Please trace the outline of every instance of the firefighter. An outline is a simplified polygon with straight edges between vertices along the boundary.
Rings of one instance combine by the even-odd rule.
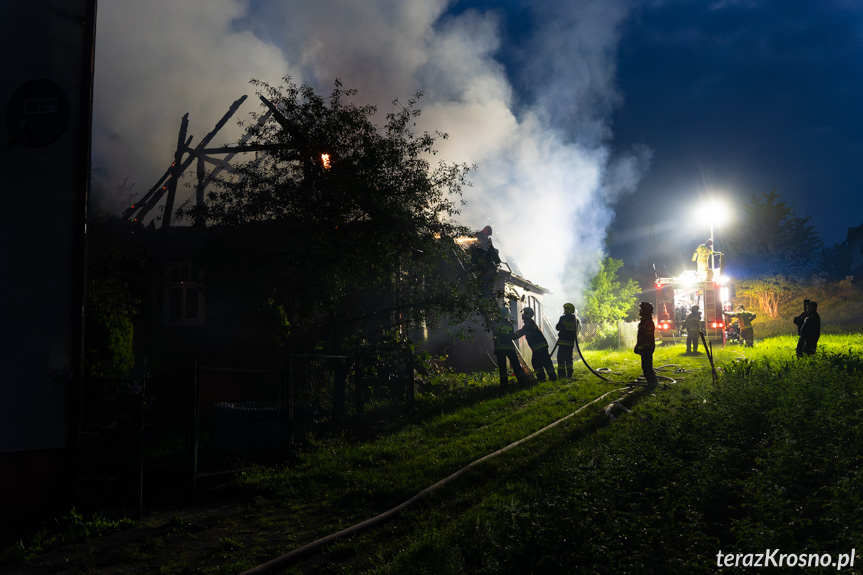
[[[563,306],[564,313],[560,318],[554,329],[558,330],[557,372],[559,378],[572,378],[573,372],[573,352],[577,331],[580,327],[580,323],[577,317],[577,311],[572,303],[565,303]]]
[[[698,353],[698,346],[701,322],[701,316],[698,305],[692,305],[690,313],[686,318],[684,324],[687,334],[686,346],[687,348],[686,353]]]
[[[493,246],[491,238],[492,232],[491,226],[486,226],[475,234],[476,241],[470,249],[470,254],[471,260],[481,283],[481,289],[484,296],[491,297],[494,289],[495,281],[499,266],[501,262],[498,250]]]
[[[744,305],[740,304],[737,312],[725,312],[725,315],[738,319],[740,323],[740,335],[743,340],[746,347],[754,347],[754,332],[752,324],[752,320],[756,318],[756,314],[746,311]]]
[[[699,245],[696,249],[692,257],[692,261],[697,263],[697,273],[700,281],[706,281],[712,279],[712,271],[709,267],[709,261],[713,253],[713,241],[709,239],[704,243]]]
[[[556,381],[557,379],[553,364],[548,352],[548,343],[534,319],[535,312],[532,308],[526,307],[522,312],[523,327],[514,334],[512,339],[515,340],[525,336],[532,352],[531,365],[536,373],[536,377],[539,382],[545,382],[547,373],[549,381]]]
[[[506,363],[508,359],[517,380],[520,384],[524,382],[526,375],[516,353],[513,337],[515,330],[507,307],[503,306],[491,324],[494,342],[494,351],[499,369],[500,381],[500,391],[504,393],[508,384],[508,373]]]
[[[820,337],[821,329],[821,318],[817,311],[818,302],[810,301],[807,310],[806,317],[800,329],[800,337],[803,341],[803,353],[807,355],[814,355],[816,351],[818,341]]]
[[[483,250],[487,250],[490,246],[491,242],[492,230],[491,226],[486,225],[482,230],[475,233],[474,236],[476,239],[474,246],[479,249]]]
[[[640,355],[642,368],[645,379],[648,385],[657,385],[657,377],[653,365],[653,354],[655,350],[655,325],[652,317],[654,309],[652,304],[648,302],[641,302],[639,310],[640,320],[637,330],[637,341],[633,352]]]

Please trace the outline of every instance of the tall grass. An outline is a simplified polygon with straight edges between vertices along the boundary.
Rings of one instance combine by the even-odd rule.
[[[822,354],[799,361],[788,352],[793,338],[772,340],[721,363],[716,386],[699,379],[672,387],[636,408],[631,416],[562,450],[527,477],[491,493],[454,521],[439,517],[433,531],[423,525],[406,550],[377,565],[376,572],[449,573],[716,573],[716,552],[756,553],[778,548],[787,553],[847,553],[863,539],[863,409],[863,341],[860,336],[825,337]],[[429,568],[421,557],[436,558]]]

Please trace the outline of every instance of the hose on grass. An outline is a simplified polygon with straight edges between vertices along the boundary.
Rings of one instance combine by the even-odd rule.
[[[295,561],[320,550],[325,546],[336,541],[356,534],[362,531],[376,526],[388,520],[474,467],[485,461],[502,454],[557,426],[613,393],[630,390],[628,386],[608,391],[580,407],[573,412],[555,421],[533,433],[502,448],[473,461],[450,475],[427,488],[398,506],[369,519],[337,532],[326,536],[250,569],[242,573],[242,575],[258,575],[272,572],[285,568]]]
[[[575,346],[584,365],[595,375],[601,379],[609,383],[613,383],[612,382],[592,368],[587,362],[580,348],[578,339],[578,335],[579,329],[575,329]]]

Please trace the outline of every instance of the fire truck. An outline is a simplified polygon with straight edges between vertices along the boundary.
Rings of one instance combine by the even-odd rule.
[[[733,287],[729,279],[721,275],[720,268],[708,269],[707,278],[700,278],[695,270],[686,270],[680,276],[664,277],[657,277],[655,281],[656,299],[655,315],[658,335],[663,342],[675,343],[685,339],[684,320],[694,305],[698,305],[702,316],[701,328],[707,341],[725,344],[726,328],[723,312],[731,310],[731,298],[733,294]]]

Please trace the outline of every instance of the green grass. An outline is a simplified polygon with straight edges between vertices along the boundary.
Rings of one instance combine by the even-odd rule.
[[[772,340],[734,356],[735,349],[716,350],[721,376],[715,387],[702,376],[674,385],[639,405],[630,416],[558,450],[527,478],[494,487],[453,518],[444,513],[417,519],[403,549],[371,562],[369,571],[379,573],[716,573],[716,552],[756,553],[777,548],[789,553],[847,553],[863,541],[863,471],[863,365],[861,336],[836,337],[826,339],[824,354],[798,362],[788,350],[792,339]],[[671,346],[658,355],[671,359],[680,347]]]
[[[780,547],[786,552],[846,552],[861,543],[863,490],[863,335],[824,335],[815,358],[796,359],[796,336],[758,339],[754,348],[713,346],[713,357],[719,379],[714,385],[707,354],[684,355],[684,345],[658,346],[654,362],[667,384],[653,389],[635,385],[631,394],[621,391],[548,432],[471,470],[385,525],[337,543],[294,567],[292,572],[358,573],[716,573],[715,553]],[[441,374],[422,385],[412,415],[376,425],[373,434],[317,439],[283,466],[257,466],[237,477],[236,487],[249,503],[239,515],[206,524],[178,514],[157,524],[140,523],[136,528],[148,535],[121,549],[121,559],[146,571],[163,555],[162,573],[178,573],[191,566],[202,572],[237,573],[389,509],[473,461],[526,436],[573,411],[607,391],[624,387],[640,374],[639,358],[629,350],[585,352],[588,363],[613,382],[603,382],[578,364],[575,382],[546,382],[498,396],[494,374],[450,377]],[[613,424],[603,409],[616,397],[632,412],[618,411]],[[209,540],[207,549],[171,554],[175,541],[190,546]]]
[[[100,537],[131,526],[134,522],[128,518],[110,519],[99,513],[92,514],[88,517],[79,512],[73,507],[68,514],[55,518],[53,524],[46,525],[26,539],[22,538],[0,551],[0,563],[15,560],[28,559],[39,555],[51,549]]]

